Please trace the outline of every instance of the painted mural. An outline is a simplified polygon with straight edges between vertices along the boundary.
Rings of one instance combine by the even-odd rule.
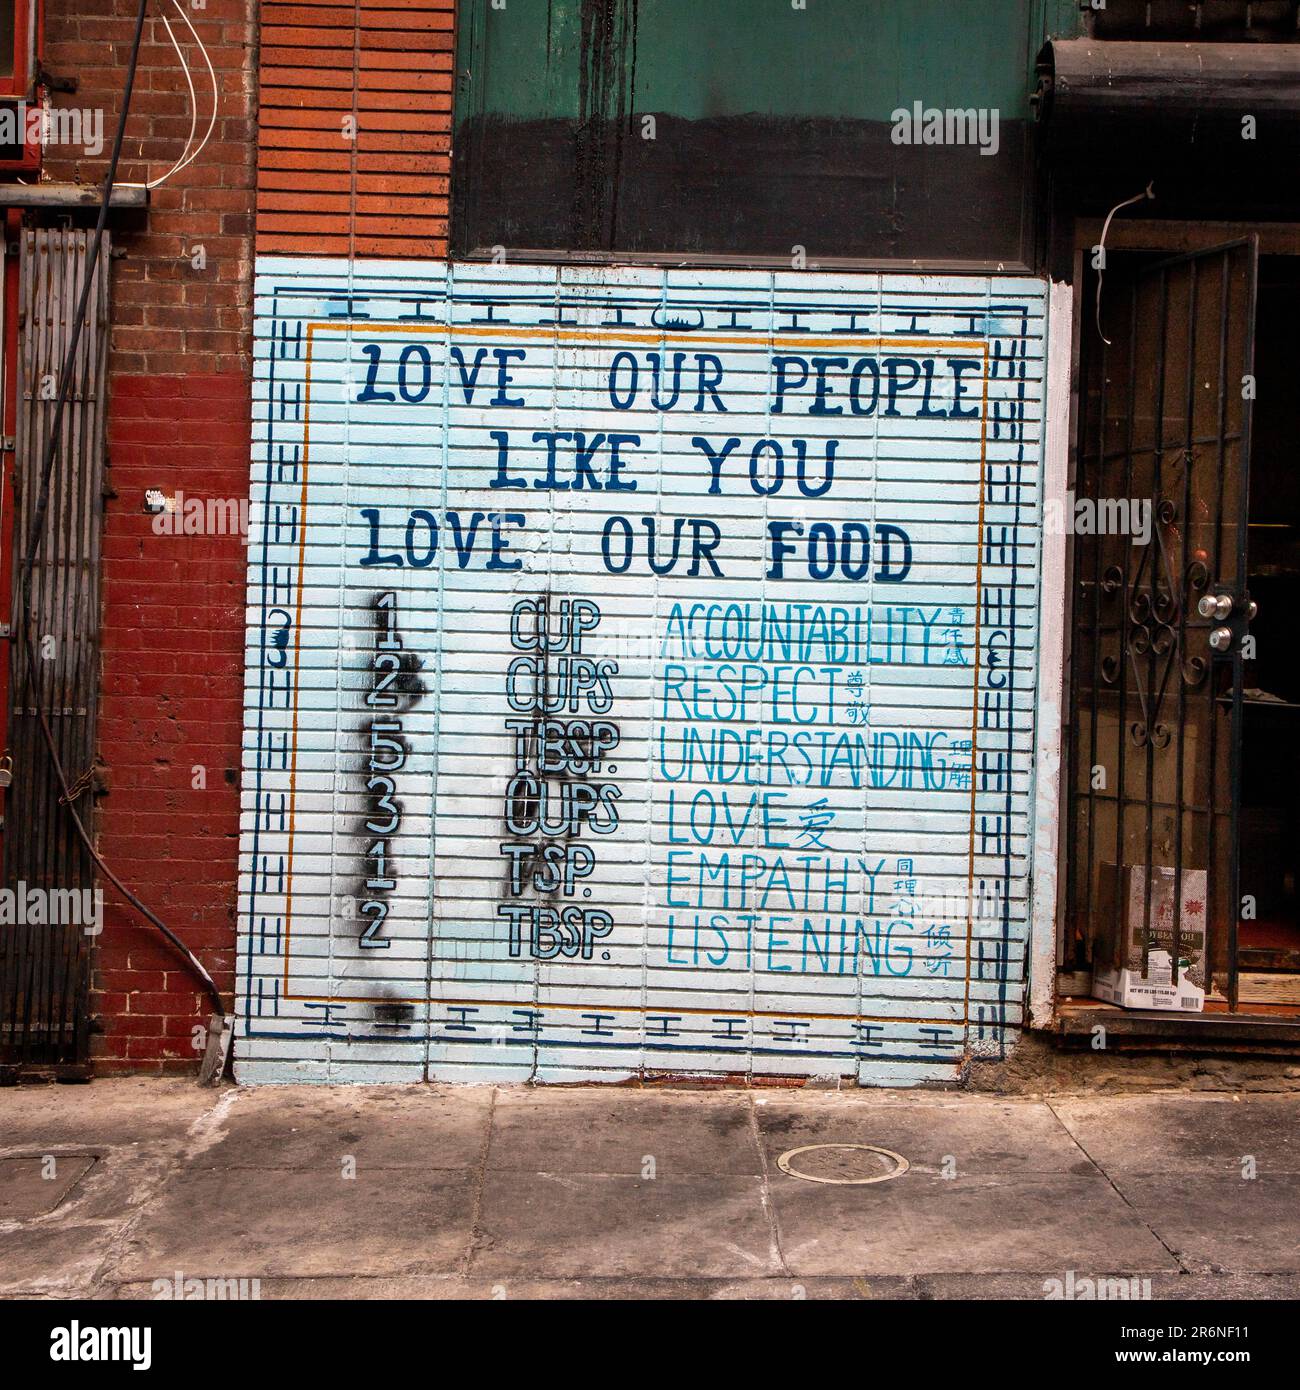
[[[639,1073],[834,1076],[887,1085],[956,1078],[973,1058],[1001,1056],[1021,1018],[1028,905],[1045,320],[1043,283],[1018,277],[926,277],[290,260],[259,262],[236,1075],[243,1081],[616,1079]]]

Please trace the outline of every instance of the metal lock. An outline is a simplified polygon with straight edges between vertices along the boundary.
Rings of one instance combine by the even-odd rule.
[[[1224,625],[1212,630],[1208,638],[1209,645],[1215,652],[1225,652],[1230,648],[1233,636],[1232,630]]]
[[[8,788],[12,783],[12,756],[6,753],[0,760],[0,788]]]
[[[1201,617],[1221,622],[1228,618],[1233,608],[1233,598],[1227,594],[1220,594],[1216,595],[1206,594],[1198,602],[1198,612]],[[1213,638],[1210,645],[1214,646]]]

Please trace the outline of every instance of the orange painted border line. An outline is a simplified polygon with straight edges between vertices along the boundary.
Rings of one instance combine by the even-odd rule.
[[[607,341],[611,337],[630,342],[755,346],[756,338],[715,335],[629,332],[616,328],[557,332],[548,329],[484,325],[373,323],[348,320],[308,322],[307,329],[298,582],[294,651],[295,660],[289,788],[289,822],[286,872],[283,999],[298,1002],[351,1003],[519,1007],[518,1001],[483,999],[435,999],[430,996],[412,997],[293,994],[290,989],[298,706],[302,596],[305,556],[312,362],[315,331],[320,330],[351,334],[436,332],[467,336],[539,338],[548,341]],[[976,749],[981,652],[979,646],[986,479],[989,340],[844,335],[832,338],[770,334],[759,342],[765,347],[880,347],[961,349],[980,350],[983,357],[979,505],[975,590],[976,596],[975,664],[973,668],[971,775],[967,902],[973,901],[976,800]],[[807,1020],[947,1025],[943,1020],[855,1014],[791,1012],[767,1010],[715,1010],[692,1006],[662,1012],[723,1017],[771,1017]],[[535,1007],[573,1011],[649,1013],[645,1005],[609,1005],[597,1010],[588,1005],[549,1002]],[[962,1024],[964,1032],[969,1028],[970,979],[972,919],[967,917],[966,968]]]

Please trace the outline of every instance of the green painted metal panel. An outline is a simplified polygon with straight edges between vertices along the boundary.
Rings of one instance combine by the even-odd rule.
[[[1028,74],[1044,38],[1079,33],[1081,13],[1077,0],[808,0],[802,10],[783,0],[607,0],[633,41],[622,57],[632,84],[633,111],[664,112],[691,119],[748,114],[885,120],[898,105],[920,99],[930,106],[998,106],[1006,120],[1027,115]],[[580,116],[582,103],[581,59],[584,6],[581,0],[508,0],[504,9],[492,9],[491,0],[469,0],[462,23],[460,69],[475,97],[457,110],[462,120],[470,108],[517,120]]]

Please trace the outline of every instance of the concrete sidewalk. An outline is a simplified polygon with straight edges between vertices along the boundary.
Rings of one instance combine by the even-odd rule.
[[[258,1278],[261,1297],[1043,1297],[1045,1279],[1149,1278],[1152,1297],[1300,1296],[1300,1097],[1173,1093],[1015,1098],[909,1092],[473,1087],[199,1089],[191,1083],[141,1079],[0,1090],[0,1293],[12,1297],[156,1297],[155,1280]],[[805,1181],[778,1168],[782,1153],[811,1144],[874,1144],[906,1157],[911,1168],[889,1181],[853,1186]],[[793,1160],[811,1165],[859,1157],[839,1153]]]

